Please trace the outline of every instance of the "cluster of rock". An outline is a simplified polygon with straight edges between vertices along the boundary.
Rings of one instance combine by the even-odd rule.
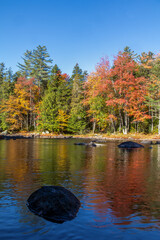
[[[147,145],[153,145],[160,144],[160,141],[142,140],[144,141],[141,141],[141,143],[142,144],[131,141],[122,142],[122,143],[117,146],[120,148],[132,149],[137,148],[144,148],[144,146],[141,144]],[[104,140],[94,140],[88,143],[89,142],[82,142],[74,143],[74,145],[89,146],[94,147],[98,146],[102,146],[104,142],[105,143],[107,142]]]
[[[0,139],[2,140],[2,139],[6,140],[10,140],[13,139],[11,140],[22,139],[29,139],[33,137],[31,136],[17,135],[0,135]]]
[[[56,135],[58,136],[52,135],[48,135],[46,134],[48,133],[44,132],[41,134],[37,133],[23,134],[25,135],[19,134],[8,134],[7,131],[3,131],[5,132],[1,132],[0,135],[0,139],[10,140],[11,139],[15,140],[18,139],[23,139],[38,138],[44,138],[49,139],[47,138],[62,139],[67,139],[72,138],[72,136]]]
[[[80,207],[80,202],[75,195],[68,190],[60,186],[45,186],[32,193],[31,196],[28,198],[27,203],[28,207],[33,213],[50,221],[58,223],[62,223],[66,221],[74,219]],[[145,140],[141,142],[142,144],[131,141],[122,142],[122,143],[118,145],[119,148],[126,149],[144,148],[143,144],[160,144],[160,141],[153,142],[151,141]],[[75,143],[74,142],[75,145],[86,146],[96,147],[97,146],[96,141],[92,141],[88,143],[83,142]]]

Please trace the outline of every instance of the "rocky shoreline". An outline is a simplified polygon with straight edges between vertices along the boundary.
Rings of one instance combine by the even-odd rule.
[[[35,133],[28,133],[20,134],[22,133],[10,134],[6,133],[8,134],[1,133],[0,136],[0,140],[5,139],[3,140],[7,140],[14,139],[12,140],[21,139],[35,139],[39,138],[48,139],[72,139],[70,138],[77,139],[87,139],[95,142],[104,143],[108,141],[143,141],[145,145],[145,143],[156,144],[160,144],[160,137],[158,136],[154,137],[138,137],[138,139],[135,135],[135,137],[126,136],[122,137],[115,136],[117,137],[107,136],[109,137],[99,135],[97,134],[91,136],[85,135],[68,135],[58,134],[60,135],[47,134],[41,133],[43,134]]]

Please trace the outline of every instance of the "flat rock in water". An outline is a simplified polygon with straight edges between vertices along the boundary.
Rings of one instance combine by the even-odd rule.
[[[39,189],[31,194],[27,201],[28,208],[34,213],[50,221],[58,223],[62,223],[66,221],[71,220],[75,218],[80,206],[80,202],[74,194],[68,190],[63,187],[59,186],[43,186],[43,187]]]
[[[152,144],[152,141],[148,140],[144,140],[140,142],[143,144]]]
[[[96,147],[96,144],[93,142],[88,143],[80,142],[78,143],[74,143],[74,145],[80,145],[87,146]]]
[[[128,149],[133,148],[144,148],[144,146],[135,142],[129,141],[125,142],[124,142],[118,145],[119,148],[130,148]]]

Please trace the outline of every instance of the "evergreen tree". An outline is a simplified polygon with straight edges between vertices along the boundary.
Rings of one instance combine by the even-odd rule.
[[[58,109],[58,110],[62,110],[68,115],[69,115],[70,107],[71,90],[70,86],[69,77],[67,74],[61,74],[60,80],[59,83],[57,90],[56,101]]]
[[[43,93],[45,89],[46,89],[48,80],[49,80],[49,75],[51,66],[49,64],[53,63],[52,62],[48,53],[47,50],[46,46],[40,46],[40,45],[34,50],[33,51],[33,74],[35,78],[37,84],[41,89]]]
[[[47,50],[46,46],[40,46],[40,44],[37,48],[32,51],[28,50],[24,53],[24,57],[22,57],[23,63],[24,64],[18,63],[18,66],[20,70],[21,75],[26,77],[26,79],[29,78],[34,77],[35,81],[35,84],[40,88],[40,92],[43,93],[44,93],[45,89],[46,89],[48,80],[49,80],[50,70],[51,66],[50,65],[52,62],[48,53]]]
[[[2,109],[2,107],[9,97],[12,92],[13,88],[12,89],[13,79],[13,74],[11,70],[12,69],[6,69],[4,63],[0,63],[0,109]],[[1,111],[0,114],[0,126],[2,130],[3,130],[7,129],[6,116],[6,112]]]
[[[70,116],[68,125],[68,129],[72,132],[81,132],[81,133],[85,130],[87,125],[86,120],[86,113],[84,105],[83,106],[84,92],[83,87],[87,74],[86,72],[82,72],[82,68],[81,70],[78,64],[76,64],[73,70],[73,73],[71,77],[72,87],[71,106]]]
[[[146,84],[148,88],[146,99],[146,104],[148,108],[149,115],[151,116],[151,119],[147,120],[147,126],[144,128],[147,129],[153,133],[154,129],[155,122],[157,121],[155,115],[155,106],[154,99],[156,95],[155,92],[155,88],[156,86],[153,80],[153,74],[152,69],[154,65],[155,61],[155,54],[149,51],[148,53],[144,52],[143,51],[139,57],[139,68],[137,72],[137,76],[140,77],[145,77],[146,81]]]
[[[21,71],[19,71],[22,76],[29,78],[29,77],[33,77],[34,66],[33,55],[33,51],[27,50],[26,51],[24,54],[24,57],[22,57],[23,62],[24,62],[23,64],[19,63],[18,62],[18,66],[20,70]]]
[[[40,115],[38,123],[39,124],[38,127],[40,130],[44,130],[55,131],[55,123],[57,115],[58,110],[56,102],[56,94],[59,83],[60,74],[60,70],[57,65],[53,65],[55,66],[52,68],[50,79],[48,83],[48,87],[42,99],[42,101],[40,107]]]
[[[48,87],[46,91],[45,92],[41,105],[40,110],[39,129],[46,130],[58,132],[62,129],[64,130],[64,126],[66,126],[66,116],[68,113],[69,109],[70,93],[68,77],[66,74],[62,74],[60,69],[55,64],[51,72],[50,80],[48,83]],[[62,121],[59,120],[64,118],[61,117],[63,116],[64,117],[65,115],[65,125],[61,126]]]
[[[150,73],[148,81],[148,94],[146,98],[147,98],[149,106],[150,106],[150,110],[152,118],[152,124],[156,123],[157,122],[158,128],[158,133],[160,136],[160,57],[159,55],[155,57],[154,61],[152,61],[152,68],[150,69]],[[152,126],[151,129],[152,132],[154,127],[154,126]],[[158,120],[158,123],[157,121]]]

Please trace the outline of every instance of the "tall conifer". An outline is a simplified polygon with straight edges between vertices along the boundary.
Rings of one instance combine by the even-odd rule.
[[[83,103],[84,96],[84,92],[83,87],[84,83],[87,73],[82,71],[79,66],[80,65],[76,64],[73,70],[73,73],[71,77],[72,87],[71,106],[70,116],[69,120],[68,129],[72,132],[78,132],[82,133],[86,128],[87,125],[86,120],[86,112]]]

